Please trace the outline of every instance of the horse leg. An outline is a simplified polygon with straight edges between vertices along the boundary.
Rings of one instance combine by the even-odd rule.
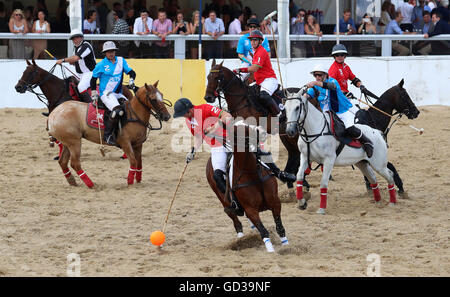
[[[80,178],[85,183],[87,187],[92,188],[94,187],[94,184],[88,176],[81,167],[80,157],[81,153],[81,139],[78,139],[77,143],[71,145],[67,145],[70,151],[70,160],[71,166],[77,173]]]
[[[141,182],[142,178],[142,143],[141,145],[134,147],[134,152],[137,163],[136,173],[135,178],[136,176],[136,182],[139,183]]]
[[[307,208],[307,204],[306,200],[303,196],[303,187],[304,183],[305,171],[307,169],[308,165],[306,156],[302,155],[300,159],[300,165],[297,174],[297,184],[296,195],[298,203],[298,208],[302,210],[304,210]]]
[[[330,157],[329,159],[325,159],[323,166],[322,179],[321,177],[320,188],[321,195],[320,198],[320,207],[316,213],[319,214],[325,214],[325,212],[327,204],[327,190],[329,181],[333,167],[335,159],[335,158],[331,159]]]
[[[358,167],[365,177],[369,183],[369,189],[373,189],[372,190],[374,196],[374,199],[377,204],[381,204],[381,197],[380,192],[375,173],[366,161],[361,161],[357,163],[356,162],[355,166]]]
[[[73,186],[78,186],[74,177],[71,173],[70,168],[69,170],[68,164],[70,157],[70,153],[69,149],[65,146],[64,145],[59,159],[58,162],[68,183]]]
[[[259,215],[258,210],[253,210],[253,209],[247,212],[246,210],[246,212],[248,217],[255,226],[260,233],[261,237],[262,238],[268,252],[274,252],[274,249],[269,236],[269,233],[262,223]]]
[[[282,246],[283,245],[287,245],[289,244],[288,240],[286,236],[284,227],[282,223],[280,212],[278,212],[278,213],[273,210],[272,211],[273,215],[276,226],[276,229],[281,241]]]
[[[137,161],[135,157],[135,154],[130,142],[123,144],[119,144],[121,147],[123,151],[127,156],[129,161],[130,166],[127,180],[128,186],[130,186],[134,184],[134,180],[136,175],[138,165]]]
[[[369,192],[371,190],[370,183],[366,176],[364,174],[364,181],[366,186],[366,190]]]
[[[392,206],[396,204],[396,191],[394,183],[394,174],[391,170],[386,167],[382,168],[377,168],[372,165],[376,171],[388,181],[388,187],[390,198],[390,205]]]
[[[398,187],[398,192],[399,194],[403,194],[404,193],[403,182],[398,173],[396,169],[392,163],[388,162],[387,167],[393,172],[394,176],[394,181],[395,185]]]

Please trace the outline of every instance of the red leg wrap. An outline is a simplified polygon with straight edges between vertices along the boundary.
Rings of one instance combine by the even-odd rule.
[[[396,190],[394,185],[388,185],[388,187],[390,198],[390,203],[396,203]]]
[[[59,141],[57,140],[54,142],[58,145],[59,149],[59,157],[61,157],[62,149],[63,151],[63,144]]]
[[[327,205],[327,188],[322,188],[320,189],[321,193],[320,208],[321,208],[325,209]]]
[[[132,167],[130,167],[128,177],[128,185],[132,185],[134,183],[134,179],[136,174],[136,168]]]
[[[310,166],[308,166],[304,173],[305,175],[309,175],[311,172]]]
[[[136,171],[136,180],[139,184],[141,182],[142,178],[142,166],[141,168],[137,168]]]
[[[94,187],[94,185],[90,178],[88,176],[83,170],[78,170],[80,171],[77,171],[78,176],[81,178],[86,185],[86,186],[90,188]]]
[[[377,202],[381,200],[380,190],[377,183],[375,184],[370,184],[370,186],[373,192],[374,198],[375,201]]]
[[[298,200],[304,199],[303,198],[303,190],[302,192],[303,185],[303,181],[297,181],[296,196]]]
[[[72,176],[71,175],[70,169],[66,169],[68,170],[63,170],[63,173],[66,178],[67,179],[68,179]]]

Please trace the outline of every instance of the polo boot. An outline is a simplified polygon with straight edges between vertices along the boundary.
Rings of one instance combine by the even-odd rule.
[[[351,126],[345,130],[347,136],[352,138],[354,139],[358,139],[361,143],[369,159],[370,158],[371,158],[373,154],[373,144],[370,139],[365,136],[360,129],[354,126]]]

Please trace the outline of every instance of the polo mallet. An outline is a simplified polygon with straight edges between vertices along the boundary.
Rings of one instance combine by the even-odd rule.
[[[102,138],[100,124],[100,115],[98,111],[98,102],[95,102],[96,112],[98,128],[99,134],[100,148],[99,148],[101,153],[103,157],[105,157],[104,146],[102,142]],[[104,123],[104,118],[103,121]]]
[[[163,223],[163,225],[162,232],[164,233],[171,210],[173,204],[176,196],[176,194],[180,185],[185,172],[189,163],[187,161],[186,163],[180,177],[174,193],[169,207],[168,212]],[[194,153],[194,146],[191,151],[191,153]]]
[[[75,74],[75,73],[71,71],[68,67],[61,65],[63,67],[70,72],[73,76],[79,80],[81,79]],[[43,50],[54,60],[57,60],[57,58],[52,55],[47,49]]]
[[[374,106],[363,101],[359,99],[356,99],[360,102],[370,107],[387,116],[391,118],[393,118],[393,116]],[[414,125],[409,125],[409,127],[417,131],[421,136],[424,132],[424,128],[420,128],[420,129],[413,126]],[[404,124],[407,124],[399,118],[398,121]]]
[[[284,86],[282,78],[280,65],[277,50],[277,45],[273,28],[273,24],[272,17],[277,14],[277,11],[273,11],[264,18],[264,20],[266,20],[270,19],[271,23],[271,30],[274,43],[275,54],[277,62],[279,75],[280,77],[281,88],[284,90]]]

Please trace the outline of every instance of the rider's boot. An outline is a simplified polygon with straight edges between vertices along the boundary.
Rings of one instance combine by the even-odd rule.
[[[263,104],[272,116],[276,116],[280,115],[280,109],[278,105],[272,97],[265,91],[261,91],[260,93],[260,97],[262,100],[262,102]]]
[[[364,149],[368,157],[371,158],[373,154],[373,144],[370,139],[365,136],[360,129],[354,126],[351,126],[345,130],[346,134],[350,137],[359,140],[363,146]]]
[[[115,133],[115,129],[119,122],[121,116],[124,114],[122,109],[120,105],[115,107],[114,107],[109,116],[105,122],[104,141],[109,144],[115,146],[117,146]]]
[[[216,169],[214,172],[213,177],[216,183],[216,185],[219,191],[223,194],[225,194],[226,188],[226,183],[224,178],[225,172],[219,169]]]
[[[296,176],[293,174],[289,173],[285,171],[281,171],[276,165],[275,163],[265,163],[270,169],[275,176],[279,178],[282,182],[286,183],[287,182],[292,182],[292,183],[296,181]]]

